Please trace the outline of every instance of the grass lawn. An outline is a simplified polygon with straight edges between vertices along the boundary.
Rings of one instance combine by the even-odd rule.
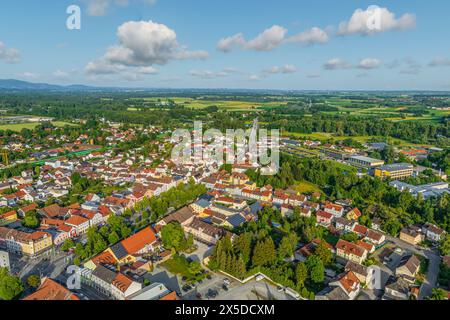
[[[194,274],[190,271],[189,267],[190,265],[189,261],[185,258],[179,255],[175,255],[174,257],[168,260],[161,264],[164,268],[165,268],[170,272],[187,278],[187,280],[198,280],[204,278],[204,274]]]
[[[310,183],[306,181],[302,181],[297,183],[293,186],[294,191],[301,193],[309,193],[318,192],[322,193],[321,189],[317,186],[314,184]]]
[[[28,123],[10,124],[0,125],[0,130],[10,130],[18,132],[25,128],[28,129],[32,130],[41,124],[37,122],[35,123]],[[74,124],[66,122],[59,121],[55,121],[51,123],[57,127],[63,127],[66,125],[72,126],[76,126],[76,124]]]

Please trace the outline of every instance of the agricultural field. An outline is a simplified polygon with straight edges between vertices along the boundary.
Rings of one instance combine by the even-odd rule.
[[[283,136],[287,136],[295,138],[311,139],[312,140],[326,141],[330,140],[337,141],[341,141],[347,139],[352,139],[358,142],[363,144],[372,141],[385,141],[387,137],[377,136],[336,136],[330,133],[318,132],[309,134],[305,133],[283,132]],[[425,146],[427,145],[421,144],[416,144],[410,143],[401,139],[389,137],[387,139],[388,143],[393,145],[406,147],[410,146],[412,147]]]
[[[221,109],[232,111],[249,111],[256,110],[269,107],[276,107],[283,106],[287,104],[287,102],[256,102],[240,100],[217,100],[199,99],[179,97],[161,98],[156,97],[152,98],[144,98],[144,101],[151,102],[158,102],[167,103],[172,100],[174,103],[179,105],[183,105],[187,108],[196,109],[203,109],[212,106],[216,106]]]
[[[0,130],[9,130],[18,132],[22,130],[23,129],[29,129],[31,130],[37,127],[37,126],[41,124],[37,122],[31,122],[27,123],[9,124],[5,124],[1,125],[0,123]],[[71,126],[75,126],[77,125],[67,122],[59,121],[55,121],[51,123],[57,127],[63,127],[67,125]]]

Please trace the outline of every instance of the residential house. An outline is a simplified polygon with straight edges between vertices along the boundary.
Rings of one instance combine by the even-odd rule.
[[[397,277],[402,277],[406,280],[411,282],[415,282],[415,278],[418,273],[420,269],[420,264],[421,264],[420,260],[417,256],[413,255],[409,255],[402,257],[399,264],[396,269],[395,273]]]
[[[349,211],[346,215],[346,218],[350,220],[358,221],[362,214],[358,208],[353,208],[353,209]]]
[[[376,279],[376,274],[375,269],[370,268],[354,262],[352,261],[348,261],[345,267],[345,271],[347,272],[351,271],[359,280],[362,285],[366,285],[369,289],[373,289],[375,285]]]
[[[351,271],[347,271],[339,276],[338,277],[337,279],[329,283],[330,286],[336,286],[341,287],[345,293],[348,297],[348,300],[354,300],[358,295],[361,289],[361,285],[359,280],[357,276]]]
[[[142,285],[123,274],[114,270],[114,269],[99,265],[94,270],[84,269],[81,270],[82,281],[101,293],[117,300],[125,300],[142,289]]]
[[[388,281],[386,286],[385,287],[385,292],[382,298],[382,300],[408,300],[411,296],[411,292],[410,283],[408,282],[404,279],[400,277],[400,278],[391,277]]]
[[[406,227],[401,230],[400,233],[400,239],[410,244],[415,245],[419,244],[420,243],[424,240],[424,236],[422,233],[421,229],[414,226],[409,226],[411,227]]]
[[[4,226],[9,224],[15,222],[18,218],[17,212],[14,210],[12,211],[10,211],[3,214],[0,214],[0,226]]]
[[[188,233],[193,235],[197,240],[213,245],[221,238],[226,234],[225,230],[221,228],[211,225],[195,217],[192,222],[184,227],[184,231]]]
[[[442,229],[432,224],[428,223],[427,223],[422,227],[422,231],[425,235],[426,239],[434,242],[438,242],[442,240],[442,239],[445,234],[445,230]]]
[[[147,227],[122,241],[110,247],[106,251],[110,252],[119,263],[120,264],[125,264],[132,263],[136,262],[138,256],[141,255],[153,252],[156,248],[157,244],[157,240],[155,234],[151,228]]]
[[[171,214],[170,214],[159,221],[156,225],[159,229],[165,225],[166,225],[172,222],[177,222],[181,224],[183,226],[190,224],[193,220],[195,216],[192,210],[188,207],[184,207],[179,210]]]
[[[328,203],[330,204],[326,204],[324,208],[324,211],[331,214],[336,217],[342,217],[342,216],[344,212],[344,207],[340,205],[334,204]]]
[[[90,226],[90,220],[81,216],[77,215],[72,215],[70,218],[65,221],[65,224],[76,229],[76,232],[77,236],[80,236],[86,233],[87,233],[88,230]]]
[[[348,220],[342,217],[337,217],[335,220],[335,226],[337,230],[342,231],[342,233],[348,233],[353,231],[356,224],[356,222],[351,220]]]
[[[51,235],[48,233],[40,231],[36,231],[32,233],[28,233],[11,229],[0,227],[0,247],[4,248],[9,252],[13,253],[26,255],[31,256],[35,256],[39,254],[48,252],[52,248],[53,244]]]
[[[53,280],[49,278],[43,278],[40,285],[35,292],[27,296],[23,300],[33,301],[31,300],[44,301],[75,301],[80,300],[77,295],[72,292],[62,285]]]
[[[330,213],[323,211],[318,211],[316,214],[316,219],[317,223],[324,226],[330,226],[332,222],[334,217],[335,216]]]
[[[340,239],[336,245],[336,256],[342,258],[342,259],[352,261],[361,264],[364,262],[367,257],[368,253],[368,251],[364,248],[348,241]]]

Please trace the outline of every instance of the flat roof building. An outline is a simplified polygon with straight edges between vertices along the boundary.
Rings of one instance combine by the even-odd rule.
[[[384,165],[385,162],[382,160],[372,158],[363,156],[353,156],[348,158],[348,163],[352,165],[357,167],[370,169],[373,168]]]
[[[415,167],[411,164],[407,163],[395,163],[397,164],[393,164],[383,165],[379,167],[375,168],[374,175],[376,177],[378,177],[382,179],[388,178],[393,179],[404,179],[412,176],[414,168]]]

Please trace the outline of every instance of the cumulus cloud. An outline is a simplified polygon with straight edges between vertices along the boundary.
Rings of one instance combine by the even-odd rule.
[[[407,30],[415,27],[416,23],[415,15],[407,13],[396,19],[396,15],[384,7],[370,6],[366,10],[360,9],[356,10],[348,21],[341,22],[338,29],[338,35],[351,35],[355,34],[368,35],[395,30]]]
[[[351,67],[351,65],[345,61],[339,58],[335,58],[328,60],[323,66],[324,69],[329,70],[347,69]]]
[[[365,58],[360,61],[358,65],[358,68],[363,69],[373,69],[377,68],[381,65],[381,61],[377,59],[373,58]]]
[[[442,66],[446,67],[450,66],[450,59],[448,58],[439,57],[434,59],[429,63],[429,66],[433,67],[437,67]]]
[[[149,5],[155,4],[156,0],[83,0],[87,7],[87,14],[91,16],[105,16],[110,8],[114,5],[122,6],[123,7],[128,6],[132,2],[138,2],[145,3]]]
[[[109,47],[104,55],[100,58],[89,63],[86,67],[87,74],[110,74],[123,72],[130,68],[135,68],[138,73],[145,74],[152,74],[156,73],[156,69],[151,66],[156,65],[163,65],[172,60],[203,59],[208,58],[208,53],[204,51],[188,51],[183,47],[178,44],[176,32],[165,25],[149,21],[130,21],[123,24],[118,28],[117,33],[119,44]]]
[[[7,63],[11,63],[11,64],[20,62],[20,53],[17,49],[5,47],[7,46],[2,42],[0,40],[0,60],[2,60],[6,62]]]
[[[280,74],[280,73],[284,74],[288,74],[297,72],[297,67],[293,65],[289,64],[282,66],[274,66],[263,70],[263,73],[268,74]]]
[[[317,27],[314,27],[310,29],[298,34],[288,38],[286,42],[291,42],[298,43],[296,42],[307,44],[305,45],[310,45],[318,43],[320,44],[327,43],[330,39],[330,38],[327,32]]]
[[[287,37],[288,30],[281,26],[275,25],[265,30],[253,39],[249,40],[246,40],[242,32],[222,39],[217,43],[217,49],[223,52],[229,52],[237,48],[240,48],[245,50],[266,51],[270,51],[286,43],[302,43],[306,45],[310,45],[318,43],[325,43],[329,41],[329,36],[327,32],[319,28],[315,27],[290,37]]]
[[[189,75],[191,76],[200,78],[205,79],[210,79],[223,77],[227,77],[233,75],[235,75],[244,74],[244,73],[234,68],[224,68],[223,70],[215,72],[216,71],[206,70],[193,70],[189,71]]]
[[[277,25],[275,25],[265,30],[253,39],[248,41],[244,37],[242,33],[239,33],[232,36],[221,39],[216,47],[221,51],[226,52],[231,52],[235,47],[240,47],[247,50],[266,51],[270,51],[274,49],[280,45],[284,41],[287,29]]]

